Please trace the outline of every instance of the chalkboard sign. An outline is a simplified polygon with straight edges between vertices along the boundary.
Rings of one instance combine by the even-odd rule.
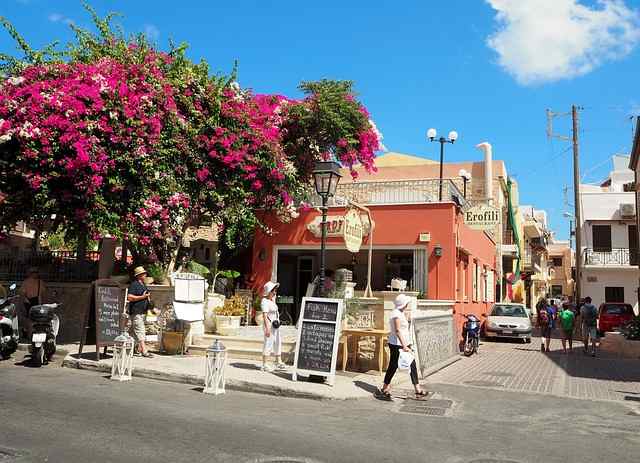
[[[328,373],[331,373],[331,368],[335,331],[335,326],[332,324],[306,321],[302,321],[299,355],[297,363],[297,368],[307,370],[311,370]]]
[[[121,332],[122,315],[124,310],[126,295],[125,288],[120,285],[115,281],[107,279],[94,281],[94,290],[92,304],[87,309],[85,316],[83,335],[80,344],[79,353],[82,354],[83,348],[86,343],[88,330],[95,328],[96,357],[100,361],[100,348],[104,346],[105,354],[107,346],[114,344],[114,340]],[[93,326],[90,326],[90,319],[94,319]]]
[[[338,317],[338,304],[340,303],[326,300],[320,301],[307,301],[305,309],[306,318],[314,320],[335,322]]]
[[[95,291],[96,327],[96,343],[100,345],[112,344],[121,331],[120,326],[120,320],[124,305],[122,291],[119,286],[108,286],[96,285]]]
[[[305,297],[302,302],[295,354],[293,380],[297,380],[297,374],[326,376],[330,385],[334,385],[336,361],[340,327],[344,300],[323,298]]]

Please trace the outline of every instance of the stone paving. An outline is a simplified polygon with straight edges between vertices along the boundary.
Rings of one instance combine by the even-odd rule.
[[[428,377],[428,383],[455,384],[465,386],[486,387],[505,390],[547,394],[581,399],[600,400],[633,401],[640,402],[640,361],[631,359],[622,359],[604,355],[596,358],[583,355],[581,347],[575,347],[572,353],[566,355],[559,351],[544,354],[535,348],[538,344],[520,344],[483,342],[480,348],[480,354],[462,360]]]

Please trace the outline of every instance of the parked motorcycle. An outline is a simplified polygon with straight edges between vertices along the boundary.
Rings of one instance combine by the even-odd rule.
[[[7,297],[0,299],[0,360],[7,359],[17,350],[19,339],[19,332],[18,315],[15,301],[16,297],[15,295],[16,283],[10,285]]]
[[[52,358],[56,351],[56,338],[58,334],[60,326],[60,320],[56,312],[62,307],[60,303],[36,305],[30,308],[29,317],[32,323],[32,340],[30,350],[32,363],[38,367],[48,363]]]
[[[474,353],[478,353],[480,330],[480,321],[474,314],[467,314],[469,315],[464,315],[466,319],[463,326],[464,351],[463,351],[465,356],[470,356]]]

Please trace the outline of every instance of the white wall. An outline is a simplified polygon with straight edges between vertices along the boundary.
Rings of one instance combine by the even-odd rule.
[[[582,297],[590,296],[597,307],[605,301],[605,287],[624,287],[624,291],[625,303],[631,304],[634,308],[634,312],[638,313],[637,292],[638,282],[637,267],[631,267],[623,269],[619,268],[604,269],[600,268],[596,269],[584,268],[583,273],[581,293]],[[598,281],[588,281],[590,277],[594,278]]]
[[[611,234],[612,248],[629,248],[629,243],[628,226],[636,224],[633,222],[623,222],[623,223],[616,221],[599,221],[594,223],[590,222],[585,223],[582,229],[582,248],[593,248],[593,236],[592,225],[610,225],[611,229]]]

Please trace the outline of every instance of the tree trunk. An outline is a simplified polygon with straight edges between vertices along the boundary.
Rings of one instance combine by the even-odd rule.
[[[173,273],[176,267],[177,261],[180,251],[182,247],[182,241],[183,237],[187,230],[192,224],[193,222],[189,220],[186,220],[182,228],[181,233],[177,236],[177,240],[178,244],[175,250],[172,251],[170,260],[166,270],[167,277],[172,273]]]

